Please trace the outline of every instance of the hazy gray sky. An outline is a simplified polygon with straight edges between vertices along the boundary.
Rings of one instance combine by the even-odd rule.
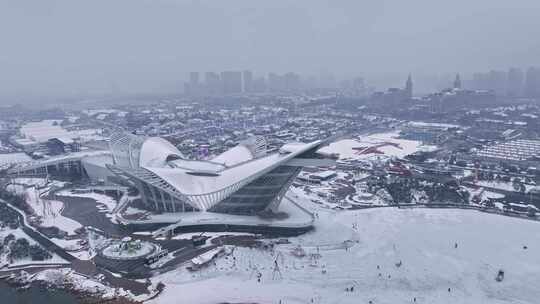
[[[63,1],[41,0],[0,0],[0,96],[24,96],[90,94],[115,90],[119,93],[173,91],[181,85],[188,71],[198,71],[234,69],[251,69],[256,73],[296,71],[305,74],[317,74],[322,70],[332,71],[337,77],[360,75],[377,78],[388,73],[405,74],[410,71],[418,74],[468,72],[516,66],[540,65],[540,0],[534,0],[232,0],[197,1],[179,0],[67,0]]]

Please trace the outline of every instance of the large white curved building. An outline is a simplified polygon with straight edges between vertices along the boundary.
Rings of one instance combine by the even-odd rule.
[[[327,164],[316,152],[322,141],[307,143],[288,143],[277,152],[267,154],[265,138],[261,137],[252,137],[211,160],[204,161],[188,160],[169,142],[161,138],[136,136],[128,133],[118,133],[111,138],[110,147],[114,163],[106,166],[114,173],[139,189],[143,201],[147,208],[161,212],[179,212],[202,211],[242,215],[251,215],[276,211],[286,191],[303,166]]]

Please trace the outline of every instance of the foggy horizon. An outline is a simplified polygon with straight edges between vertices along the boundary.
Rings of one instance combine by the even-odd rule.
[[[310,304],[449,303],[538,304],[540,293],[540,0],[265,0],[0,0],[0,298],[6,303],[70,304],[99,303],[122,304],[235,303]]]
[[[364,77],[367,83],[381,89],[387,86],[403,85],[407,73],[413,73],[419,91],[428,90],[433,85],[424,83],[422,79],[459,73],[466,79],[473,73],[507,69],[511,67],[525,68],[540,65],[540,41],[534,37],[540,24],[537,14],[540,2],[531,0],[513,1],[471,1],[459,0],[448,3],[423,0],[411,1],[288,1],[284,0],[261,2],[243,0],[223,1],[140,0],[98,1],[23,1],[0,1],[0,32],[3,39],[0,61],[0,100],[16,104],[17,100],[106,94],[165,93],[181,92],[190,71],[252,70],[255,76],[267,76],[269,72],[282,73],[291,71],[305,76],[331,73],[338,79]]]

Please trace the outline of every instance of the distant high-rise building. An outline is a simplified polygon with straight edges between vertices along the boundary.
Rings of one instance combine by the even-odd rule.
[[[337,86],[337,84],[336,79],[334,75],[326,71],[322,71],[319,76],[317,87],[322,88],[336,88]]]
[[[413,94],[413,85],[412,78],[411,74],[409,74],[406,82],[405,91],[405,98],[410,99],[412,98]]]
[[[456,74],[456,77],[453,83],[453,88],[456,89],[461,89],[462,87],[460,76],[459,74]]]
[[[282,76],[284,79],[284,90],[289,92],[298,91],[300,88],[300,75],[297,74],[292,72],[289,72]]]
[[[426,104],[431,112],[438,113],[444,113],[446,112],[469,107],[481,107],[493,105],[496,101],[496,96],[494,91],[478,90],[460,90],[444,89],[444,90],[424,96],[422,99]]]
[[[199,83],[199,73],[197,72],[190,72],[189,75],[189,82],[184,83],[184,90],[185,94],[190,95],[198,95],[202,93],[200,84]]]
[[[526,73],[525,88],[525,94],[527,97],[534,98],[540,98],[540,68],[534,67],[529,67]]]
[[[365,82],[363,77],[357,77],[352,80],[352,84],[353,88],[364,88],[365,86]]]
[[[271,91],[283,91],[284,86],[283,81],[283,79],[278,75],[274,73],[269,73],[268,76],[268,89]]]
[[[366,94],[366,88],[364,78],[360,77],[357,77],[352,80],[352,86],[353,94],[357,96],[361,96]]]
[[[221,93],[221,83],[220,78],[218,74],[213,72],[206,72],[205,75],[205,85],[206,93],[209,94],[216,94]]]
[[[221,73],[221,81],[223,89],[223,93],[228,94],[232,94],[241,93],[242,91],[242,73],[238,71],[225,71]]]
[[[507,95],[509,96],[518,97],[516,96],[521,96],[522,92],[524,76],[522,70],[518,68],[510,68],[508,72],[507,87]]]
[[[274,73],[269,73],[268,78],[268,90],[276,92],[294,92],[299,90],[301,85],[300,75],[292,72],[289,72],[283,75],[279,75]]]
[[[493,70],[489,72],[488,77],[488,88],[489,90],[493,90],[498,95],[505,95],[506,91],[507,75],[505,71],[504,71]]]
[[[404,88],[389,88],[384,92],[379,91],[372,94],[370,98],[370,102],[383,107],[391,108],[394,110],[400,110],[403,105],[411,101],[413,94],[413,87],[412,76],[409,74]]]
[[[199,72],[190,72],[190,85],[197,86],[199,83]]]
[[[489,78],[487,74],[483,73],[474,73],[473,76],[472,85],[472,89],[481,90],[489,90]]]
[[[505,71],[493,70],[489,71],[491,72],[485,73],[477,73],[473,74],[472,89],[480,90],[493,91],[498,95],[505,95],[507,90],[507,74]]]
[[[260,77],[253,80],[253,92],[265,92],[267,88],[266,82],[264,77]]]
[[[247,70],[243,71],[243,92],[245,92],[249,93],[254,91],[253,82],[253,75],[251,71]]]

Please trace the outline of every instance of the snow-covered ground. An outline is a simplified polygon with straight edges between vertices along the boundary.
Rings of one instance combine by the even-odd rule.
[[[10,267],[15,267],[24,265],[29,264],[69,264],[69,263],[57,255],[51,252],[52,258],[42,261],[32,261],[30,257],[25,258],[13,261],[13,263],[8,263],[6,254],[0,254],[0,265],[9,264]],[[28,236],[23,230],[19,228],[15,229],[4,228],[0,228],[0,241],[10,234],[14,235],[16,239],[22,238],[26,238],[31,246],[38,243]]]
[[[491,191],[487,191],[483,188],[479,187],[480,188],[465,188],[470,193],[471,197],[477,197],[481,200],[479,201],[482,202],[489,199],[498,199],[506,197],[503,194],[497,193]],[[471,202],[471,204],[475,204],[473,203]]]
[[[237,232],[206,232],[204,233],[197,232],[193,233],[185,233],[179,234],[173,237],[172,238],[172,239],[179,240],[190,240],[193,238],[191,237],[199,236],[203,235],[210,238],[211,239],[216,238],[222,236],[252,236],[256,235],[251,233]],[[166,239],[164,238],[158,238],[161,239]]]
[[[147,242],[142,242],[138,243],[140,244],[140,248],[130,247],[127,249],[122,248],[123,243],[111,243],[108,247],[104,248],[102,252],[104,256],[115,259],[127,259],[141,257],[145,256],[155,251],[157,248],[154,244]]]
[[[493,181],[489,181],[481,180],[476,183],[477,185],[487,187],[504,190],[509,191],[516,191],[513,186],[513,182]],[[534,187],[535,186],[529,185],[524,185],[526,190],[527,191]]]
[[[317,213],[316,230],[305,235],[289,239],[292,244],[276,245],[273,251],[242,248],[236,248],[232,257],[222,257],[208,267],[193,273],[181,268],[155,277],[154,282],[161,281],[167,285],[164,293],[149,303],[177,303],[179,294],[186,303],[248,302],[271,303],[324,303],[412,303],[415,297],[418,303],[537,303],[540,293],[540,223],[468,210],[426,209],[404,209],[386,208],[339,212],[318,207],[312,204],[311,208]],[[294,257],[291,253],[298,245],[307,253],[304,258]],[[495,278],[499,270],[505,271],[505,279],[498,283]],[[283,278],[273,272],[276,259]],[[261,274],[261,282],[257,282],[257,273]],[[353,286],[354,292],[344,291]]]
[[[116,290],[115,289],[105,285],[99,281],[94,279],[88,278],[79,274],[68,268],[63,269],[50,269],[42,271],[32,276],[28,279],[33,281],[38,280],[45,281],[54,285],[60,286],[68,282],[72,283],[77,290],[93,293],[98,293],[102,294],[104,298],[110,298],[116,295],[125,296],[131,296],[130,293],[122,289]]]
[[[430,146],[422,148],[421,142],[411,140],[399,139],[399,131],[374,134],[366,136],[362,136],[357,139],[346,139],[335,142],[321,149],[321,152],[328,153],[335,153],[339,154],[340,159],[350,158],[357,159],[372,159],[394,157],[400,158],[413,153],[421,149],[434,148]],[[380,146],[376,149],[385,154],[367,153],[362,155],[359,150],[355,150],[352,148],[359,148],[376,147]],[[383,145],[386,143],[391,143],[397,145]]]
[[[25,191],[25,196],[27,204],[33,209],[35,214],[41,218],[41,226],[46,227],[51,227],[55,226],[71,235],[75,234],[75,230],[83,226],[81,224],[67,217],[64,217],[61,213],[64,207],[63,202],[56,200],[48,200],[40,197],[39,192],[36,188],[27,188]]]
[[[29,207],[33,210],[34,214],[40,218],[40,226],[45,227],[51,227],[55,226],[71,235],[75,235],[75,230],[83,226],[73,219],[63,216],[62,212],[64,208],[64,203],[57,200],[43,199],[49,193],[50,189],[64,186],[65,182],[44,179],[42,178],[17,178],[13,180],[15,184],[8,185],[8,191],[23,195]],[[69,251],[77,250],[71,254],[81,259],[90,259],[93,255],[85,250],[81,250],[82,246],[78,244],[78,239],[67,240],[55,238],[51,238],[52,242]]]
[[[32,160],[33,159],[26,154],[21,152],[16,152],[18,153],[0,153],[0,168],[5,168],[9,167],[9,165],[17,163],[22,163],[27,162]]]
[[[41,178],[17,178],[12,181],[16,184],[8,184],[8,191],[22,195],[33,212],[40,220],[40,226],[45,227],[57,227],[61,230],[66,232],[70,235],[74,235],[76,229],[83,227],[80,223],[62,215],[64,205],[62,201],[45,199],[42,197],[47,195],[52,187],[60,187],[66,184],[64,182],[48,180]],[[90,259],[93,255],[78,244],[79,239],[74,239],[68,240],[56,238],[49,239],[59,246],[69,251],[75,256],[81,259]],[[50,261],[44,261],[44,263],[50,263]]]
[[[90,250],[79,244],[80,239],[72,239],[68,240],[55,238],[51,238],[50,240],[59,246],[67,250],[72,255],[82,260],[89,260],[95,256],[95,251]]]

